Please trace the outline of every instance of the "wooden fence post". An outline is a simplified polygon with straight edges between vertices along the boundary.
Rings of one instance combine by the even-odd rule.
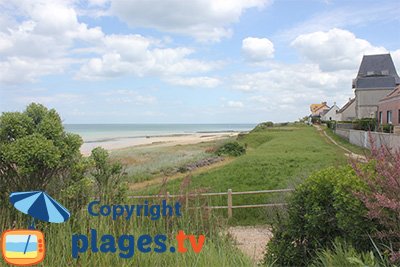
[[[189,195],[187,191],[186,194],[185,199],[186,211],[188,209],[189,205]]]
[[[228,218],[232,218],[232,189],[228,189],[228,194],[227,192],[228,200]]]

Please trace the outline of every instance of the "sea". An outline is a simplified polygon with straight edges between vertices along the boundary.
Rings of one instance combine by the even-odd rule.
[[[187,135],[197,133],[203,133],[234,132],[247,132],[254,128],[257,124],[65,124],[64,126],[67,132],[75,133],[80,135],[85,143],[92,143],[107,142],[122,139],[157,137],[179,135]]]

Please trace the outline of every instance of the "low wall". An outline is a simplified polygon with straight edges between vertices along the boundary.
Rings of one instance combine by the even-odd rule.
[[[394,134],[383,133],[352,130],[336,129],[336,134],[348,140],[352,144],[362,147],[370,149],[371,148],[370,137],[375,143],[375,147],[379,147],[383,145],[390,148],[396,149],[400,149],[400,135]]]
[[[335,131],[335,133],[343,138],[344,138],[349,141],[350,134],[350,130],[346,129],[341,129],[337,128]]]

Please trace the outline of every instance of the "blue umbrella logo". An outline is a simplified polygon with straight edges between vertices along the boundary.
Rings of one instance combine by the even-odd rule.
[[[10,264],[23,265],[30,265],[40,263],[44,258],[44,236],[42,232],[34,230],[35,228],[34,223],[35,219],[52,223],[62,223],[69,219],[70,215],[69,211],[45,192],[41,191],[32,191],[28,192],[15,192],[10,195],[10,201],[16,209],[32,217],[32,222],[29,227],[30,230],[10,230],[3,233],[2,242],[2,251],[4,259]]]
[[[28,192],[15,192],[10,195],[10,201],[14,206],[18,210],[37,219],[48,222],[55,223],[61,223],[66,221],[70,216],[70,212],[64,207],[46,193],[41,191],[32,191]]]

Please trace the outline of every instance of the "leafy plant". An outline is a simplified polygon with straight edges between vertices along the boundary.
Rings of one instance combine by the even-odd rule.
[[[266,122],[263,122],[257,125],[252,131],[253,132],[265,130],[265,129],[270,128],[274,126],[274,123],[270,121]]]
[[[380,126],[382,127],[382,131],[385,133],[393,133],[394,126],[391,124],[387,124]]]
[[[374,131],[376,129],[377,125],[377,119],[375,118],[362,118],[364,119],[360,119],[353,121],[353,128],[356,130],[370,131]]]
[[[315,173],[308,178],[297,188],[289,202],[287,219],[280,222],[274,229],[274,237],[268,245],[265,261],[268,263],[275,262],[280,265],[306,265],[311,262],[320,248],[329,248],[336,238],[341,238],[353,245],[358,249],[365,249],[371,246],[369,239],[368,234],[374,231],[374,224],[365,217],[367,211],[362,202],[353,196],[353,191],[357,190],[361,192],[365,190],[366,186],[355,174],[351,167],[335,168],[331,167]]]
[[[65,132],[60,117],[54,109],[49,110],[41,104],[31,103],[24,112],[4,112],[0,117],[0,187],[2,193],[8,193],[14,191],[42,190],[49,189],[49,183],[57,181],[62,184],[68,184],[71,180],[72,171],[75,165],[81,161],[82,157],[79,150],[83,140],[77,135]],[[55,193],[60,192],[57,189]]]
[[[245,147],[241,145],[237,142],[228,142],[217,149],[216,154],[220,156],[225,155],[231,156],[235,156],[235,157],[243,155],[246,151]]]
[[[93,162],[93,167],[89,174],[94,177],[97,187],[97,193],[100,198],[109,198],[106,200],[111,200],[115,201],[124,199],[124,196],[127,190],[127,184],[123,180],[125,176],[122,165],[118,162],[110,162],[108,153],[104,148],[98,147],[92,150],[90,158]]]

